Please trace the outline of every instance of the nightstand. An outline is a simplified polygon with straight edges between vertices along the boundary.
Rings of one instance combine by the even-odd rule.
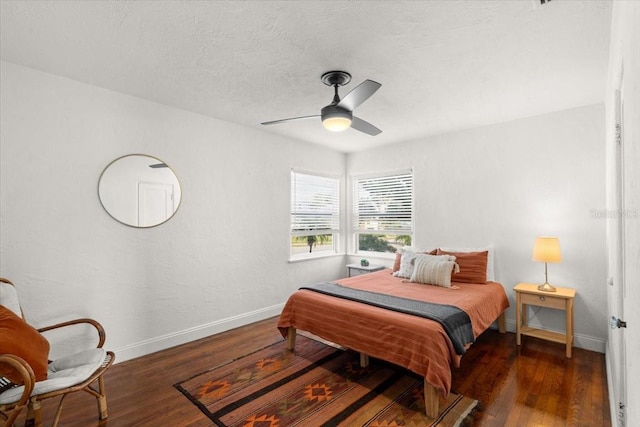
[[[574,336],[573,338],[573,303],[576,292],[574,289],[568,288],[556,287],[556,292],[545,292],[538,289],[539,284],[523,283],[519,283],[514,288],[516,295],[516,323],[517,345],[521,345],[521,335],[531,336],[555,342],[566,344],[566,357],[571,359]],[[534,328],[527,325],[527,305],[539,306],[540,307],[557,309],[565,311],[565,326],[566,331],[564,334],[556,332]]]
[[[349,264],[346,266],[348,271],[348,277],[356,276],[362,274],[383,270],[385,267],[381,265],[373,265],[373,264],[366,266],[362,266],[361,264],[357,264]]]

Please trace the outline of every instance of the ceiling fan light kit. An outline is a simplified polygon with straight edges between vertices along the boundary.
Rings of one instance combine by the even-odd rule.
[[[321,109],[321,115],[304,116],[265,122],[260,123],[263,125],[270,125],[290,121],[320,117],[324,127],[328,130],[335,132],[343,131],[350,127],[354,129],[369,135],[374,136],[379,134],[382,131],[370,123],[357,117],[353,116],[353,110],[374,94],[382,86],[373,80],[366,80],[355,88],[341,99],[338,93],[338,88],[347,84],[351,81],[351,76],[348,72],[342,71],[331,71],[325,73],[321,76],[321,80],[325,85],[334,87],[334,97],[332,103]]]
[[[352,112],[334,105],[329,105],[321,109],[321,114],[323,126],[329,131],[338,132],[343,131],[350,127],[352,122]]]

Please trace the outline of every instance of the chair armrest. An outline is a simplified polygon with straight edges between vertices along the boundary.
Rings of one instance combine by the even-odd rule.
[[[102,348],[106,339],[106,333],[102,325],[98,322],[92,319],[83,318],[81,319],[77,319],[41,328],[37,329],[40,333],[73,325],[82,324],[89,324],[93,326],[98,334],[99,341],[97,347],[98,348]]]
[[[15,355],[9,354],[0,354],[0,364],[8,365],[15,369],[15,370],[22,378],[24,382],[24,389],[19,401],[12,403],[10,407],[21,407],[27,404],[36,382],[34,372],[28,363],[23,359]]]

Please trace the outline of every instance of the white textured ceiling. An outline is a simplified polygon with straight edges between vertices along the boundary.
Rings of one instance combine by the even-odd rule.
[[[574,107],[603,101],[608,56],[611,1],[555,0],[545,6],[534,6],[534,0],[478,1],[30,1],[0,1],[0,55],[3,60],[176,107],[347,152]],[[322,73],[333,69],[349,71],[354,79],[340,91],[342,96],[366,78],[381,82],[382,88],[354,112],[384,131],[374,138],[351,129],[339,134],[324,130],[319,120],[293,122],[265,127],[259,122],[318,113],[332,98],[332,90],[319,80]]]

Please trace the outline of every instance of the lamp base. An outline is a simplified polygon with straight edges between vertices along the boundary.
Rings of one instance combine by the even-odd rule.
[[[546,292],[556,292],[556,288],[551,285],[547,282],[546,282],[543,284],[538,286],[538,290]]]

